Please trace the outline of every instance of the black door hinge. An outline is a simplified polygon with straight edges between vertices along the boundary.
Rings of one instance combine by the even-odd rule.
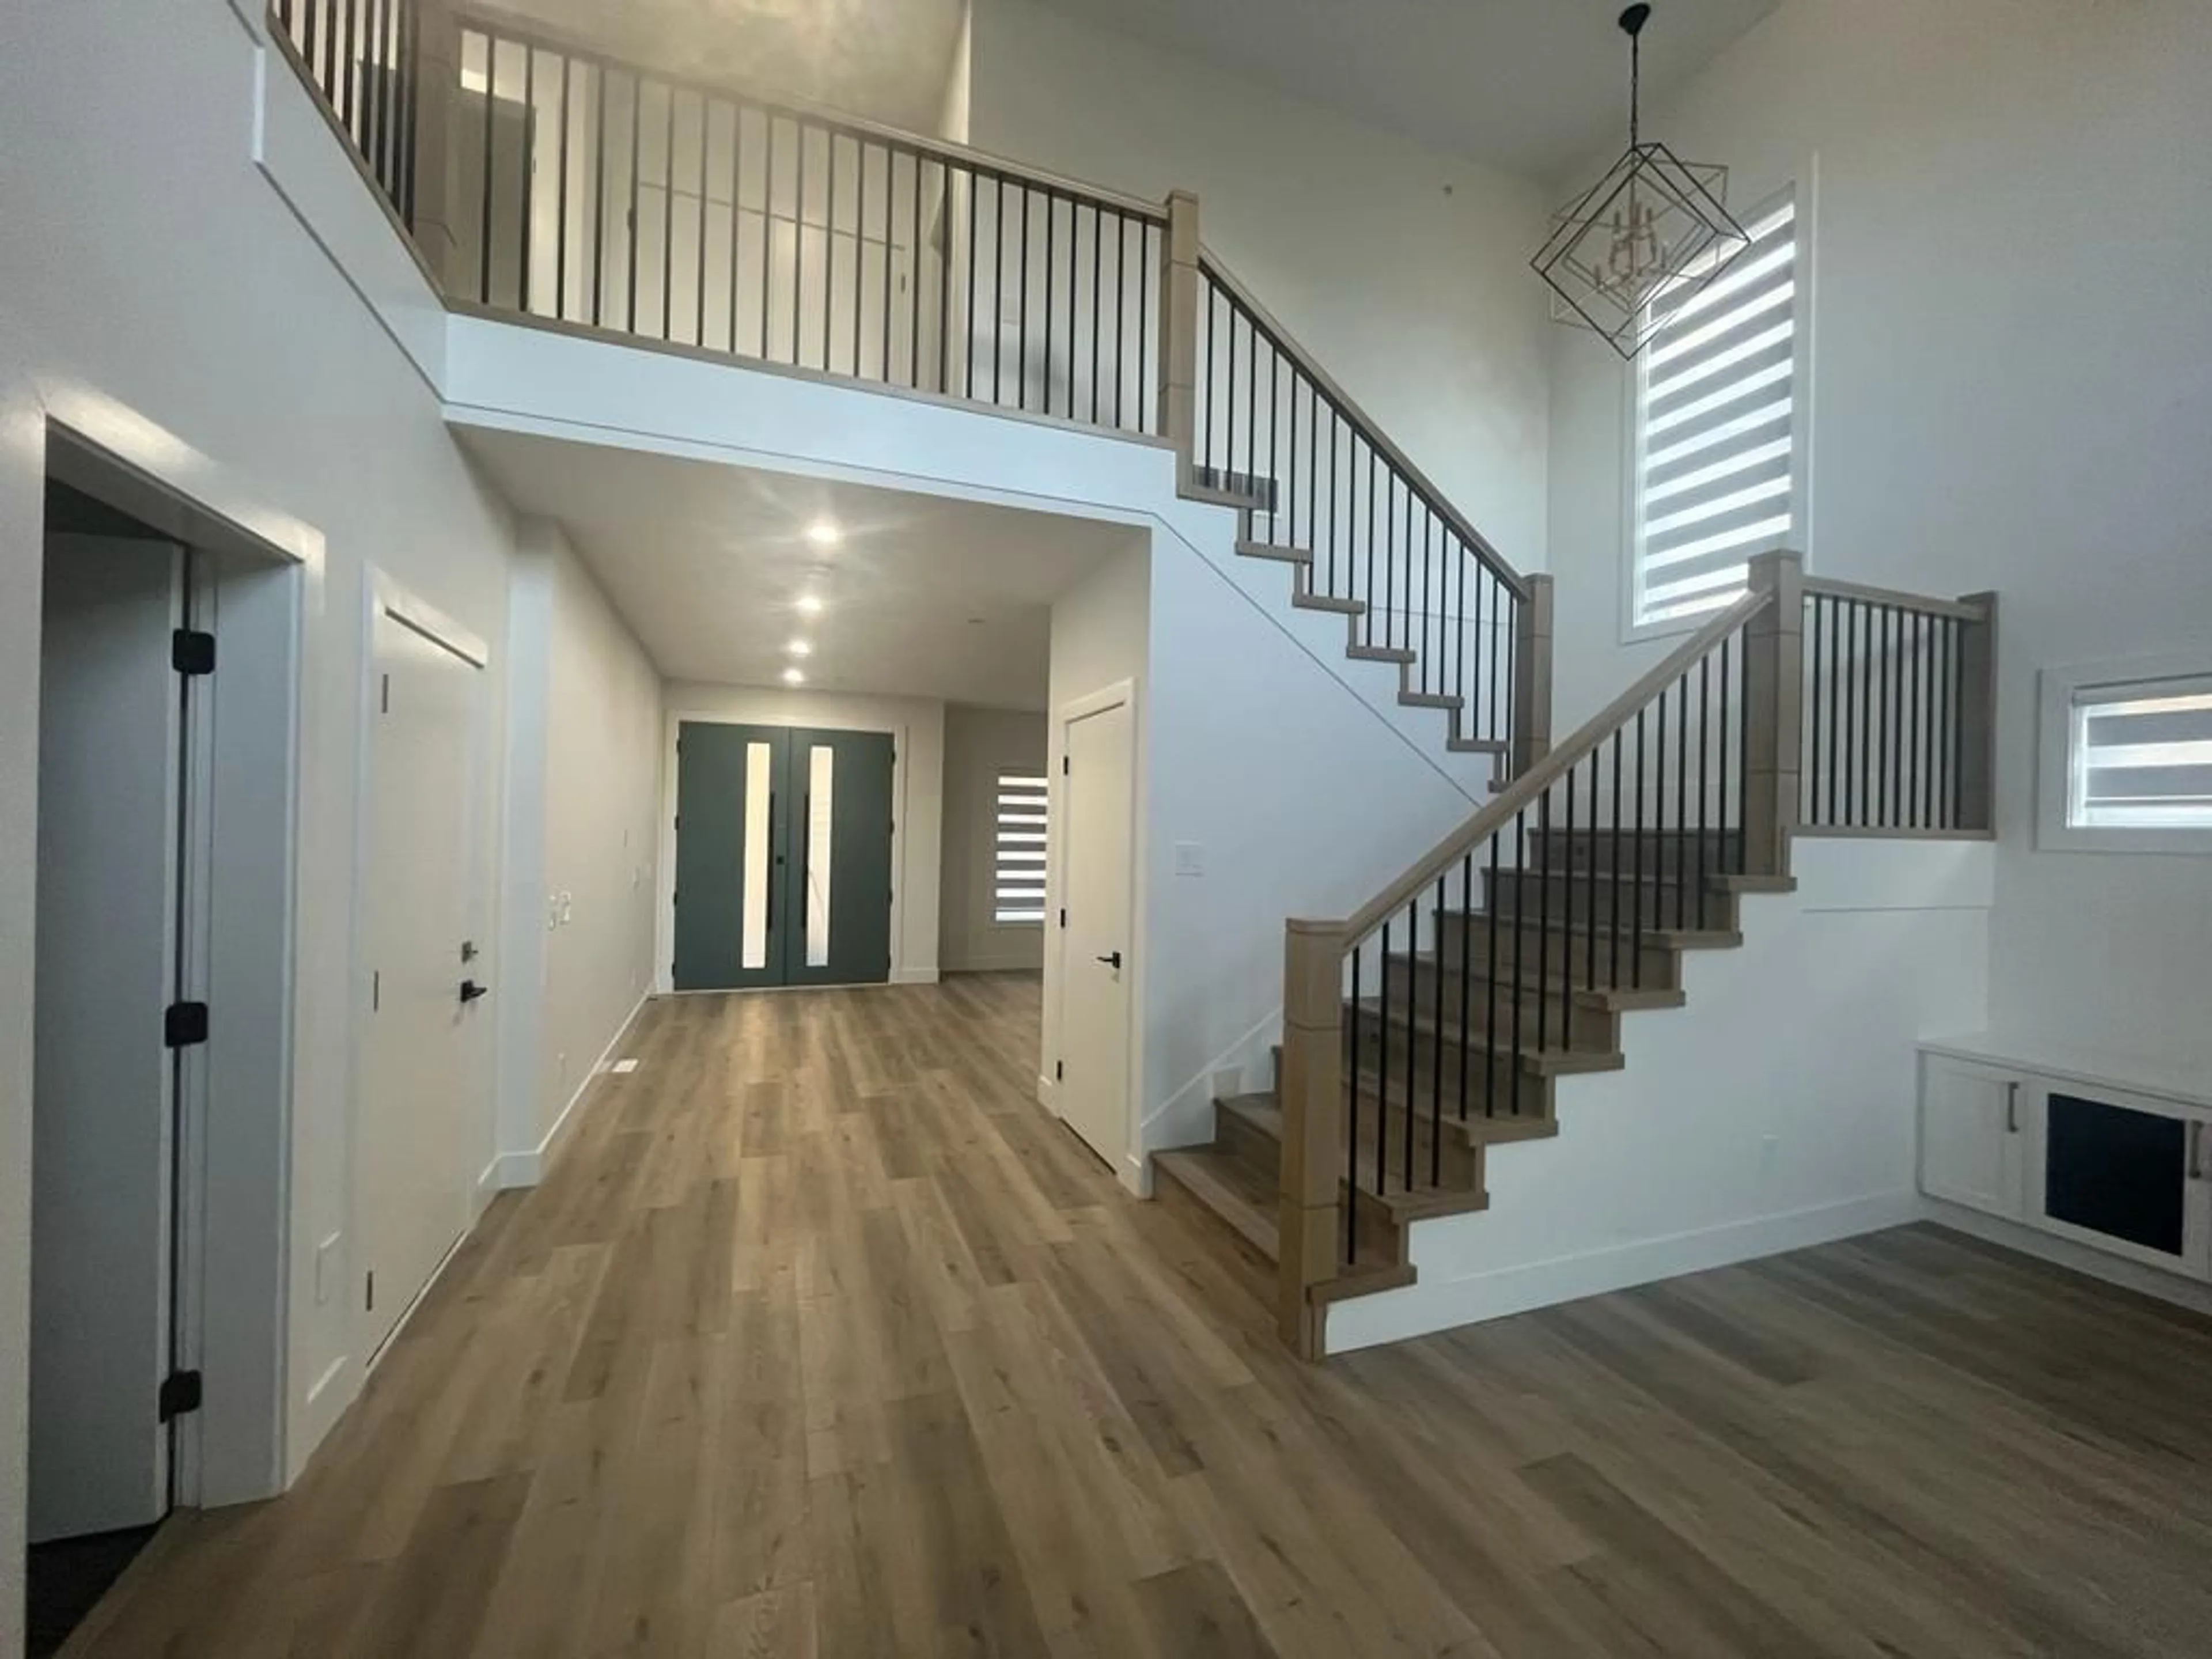
[[[380,713],[388,715],[390,708],[390,675],[387,673],[381,676],[380,699]]]
[[[370,1269],[366,1274],[365,1294],[365,1310],[374,1310],[375,1305],[374,1297],[374,1271]]]
[[[167,1423],[177,1417],[199,1410],[203,1401],[203,1376],[199,1370],[173,1371],[161,1384],[157,1395],[157,1407],[160,1422]]]
[[[174,672],[185,676],[202,676],[213,673],[216,664],[216,638],[210,632],[178,628],[173,634],[172,660]]]
[[[1064,1081],[1064,1062],[1056,1060],[1054,1066],[1054,1081]]]
[[[1070,775],[1072,769],[1071,757],[1064,754],[1063,758],[1063,776]]]
[[[173,1003],[165,1011],[165,1045],[173,1049],[204,1044],[210,1038],[210,1009],[205,1002],[187,1002]]]
[[[1058,921],[1060,928],[1064,929],[1067,927],[1067,909],[1062,906],[1058,911]]]

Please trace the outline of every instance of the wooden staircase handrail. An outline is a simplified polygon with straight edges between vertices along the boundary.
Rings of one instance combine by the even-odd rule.
[[[1753,590],[1717,615],[1606,707],[1529,768],[1375,898],[1342,922],[1299,921],[1291,925],[1302,930],[1339,933],[1346,951],[1365,939],[1471,851],[1513,823],[1513,819],[1607,739],[1659,693],[1774,602],[1774,592]]]
[[[1228,295],[1284,357],[1291,359],[1349,424],[1358,431],[1420,496],[1437,519],[1451,529],[1492,574],[1522,599],[1530,597],[1530,579],[1517,571],[1386,434],[1383,429],[1241,282],[1210,248],[1201,248],[1200,264],[1208,280]]]
[[[1850,600],[1936,617],[1945,617],[1968,623],[1982,623],[1990,620],[1990,605],[1972,599],[1950,600],[1881,586],[1808,575],[1803,579],[1802,588],[1805,594]]]

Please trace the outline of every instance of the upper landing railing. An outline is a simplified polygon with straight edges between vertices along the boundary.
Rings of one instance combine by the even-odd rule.
[[[630,64],[489,9],[456,10],[437,0],[270,0],[272,29],[454,307],[1158,439],[1177,452],[1184,493],[1247,509],[1247,537],[1296,563],[1301,605],[1346,615],[1355,653],[1404,666],[1403,701],[1449,713],[1455,748],[1506,754],[1516,769],[1540,757],[1549,733],[1549,622],[1544,578],[1523,578],[1199,240],[1199,204],[1187,194],[1150,204],[940,141]]]

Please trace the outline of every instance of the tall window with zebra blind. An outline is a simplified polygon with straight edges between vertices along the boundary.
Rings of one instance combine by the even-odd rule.
[[[1048,781],[1043,775],[1018,769],[1001,770],[997,777],[994,878],[994,921],[1000,925],[1041,924],[1044,919],[1047,854],[1048,843]]]
[[[1807,264],[1796,190],[1770,199],[1743,220],[1751,243],[1715,280],[1700,287],[1686,282],[1654,301],[1660,324],[1637,366],[1633,532],[1629,621],[1632,629],[1666,630],[1730,604],[1746,590],[1750,558],[1780,547],[1805,551],[1805,420],[1808,324]]]

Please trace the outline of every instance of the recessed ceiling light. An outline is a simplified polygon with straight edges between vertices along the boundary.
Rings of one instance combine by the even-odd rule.
[[[804,659],[811,655],[812,647],[810,642],[802,639],[793,639],[788,642],[786,648],[788,654],[795,658]]]
[[[805,677],[802,671],[793,666],[785,668],[782,673],[782,679],[787,684],[796,685],[804,684]]]
[[[823,602],[818,595],[808,593],[800,595],[796,602],[796,608],[803,613],[812,615],[820,613],[823,608]]]
[[[817,546],[828,547],[837,545],[842,540],[842,529],[833,521],[826,518],[817,520],[809,526],[805,532],[807,540]]]

